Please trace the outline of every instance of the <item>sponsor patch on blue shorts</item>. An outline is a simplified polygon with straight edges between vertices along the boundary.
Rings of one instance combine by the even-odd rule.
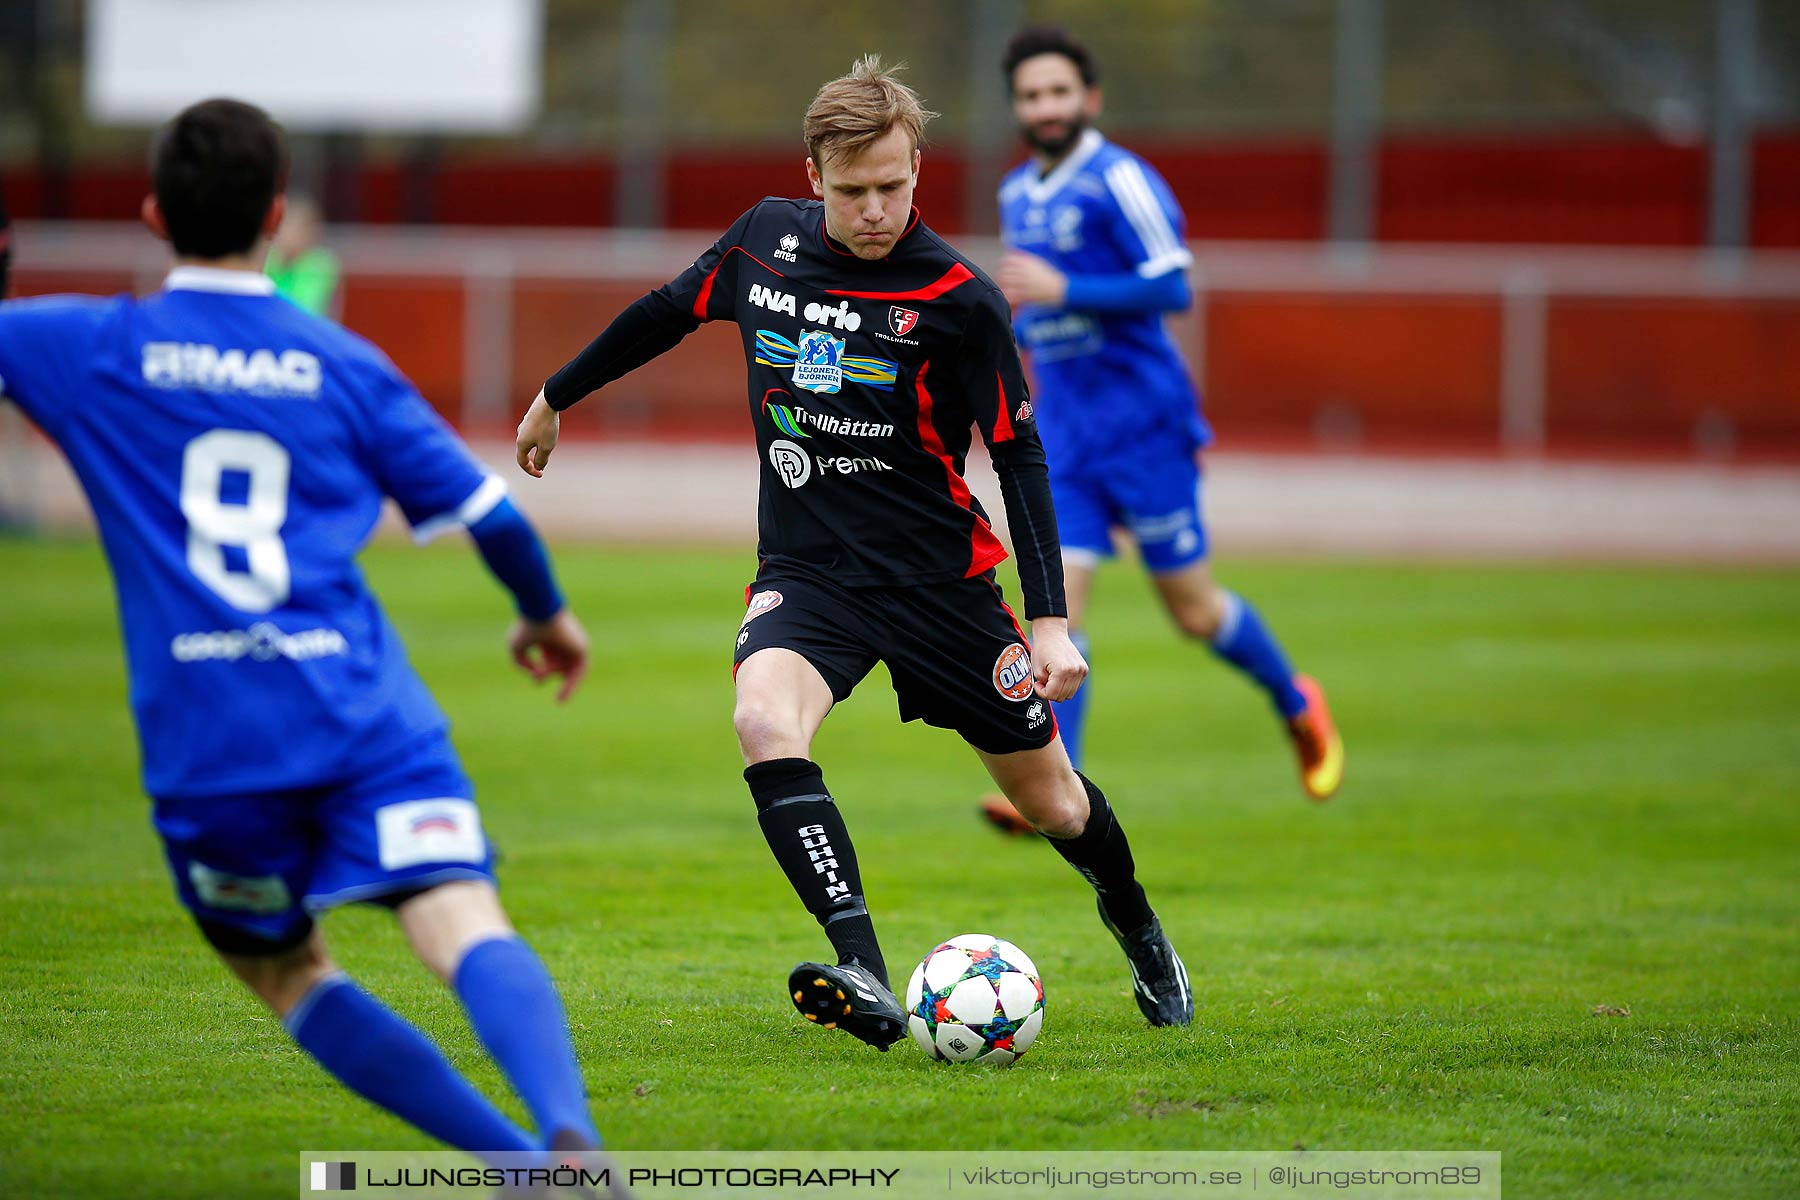
[[[473,799],[473,788],[447,738],[438,737],[398,757],[389,768],[338,785],[240,796],[154,799],[153,817],[182,903],[202,920],[228,925],[265,939],[280,940],[302,927],[312,915],[339,904],[376,898],[455,879],[491,880],[493,857]]]

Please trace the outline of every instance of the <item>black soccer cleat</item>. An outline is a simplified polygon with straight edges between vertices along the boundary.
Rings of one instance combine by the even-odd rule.
[[[895,995],[866,969],[853,963],[833,967],[817,963],[801,963],[790,974],[787,988],[802,1017],[827,1029],[841,1029],[883,1052],[906,1033],[905,1015]]]
[[[1134,985],[1134,996],[1142,1013],[1152,1026],[1186,1025],[1192,1022],[1194,1011],[1193,998],[1186,969],[1156,918],[1129,934],[1121,933],[1112,923],[1101,903],[1100,917],[1126,954]]]

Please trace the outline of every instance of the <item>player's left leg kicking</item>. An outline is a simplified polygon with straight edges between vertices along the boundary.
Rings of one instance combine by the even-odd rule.
[[[904,719],[918,719],[957,731],[976,752],[1009,802],[1095,890],[1101,919],[1127,956],[1139,1009],[1152,1026],[1185,1025],[1192,1021],[1194,1004],[1187,973],[1138,881],[1131,846],[1104,792],[1071,764],[1043,695],[1060,695],[1053,664],[1040,661],[1035,669],[1025,638],[990,575],[932,589],[909,589],[893,623],[905,633],[886,656]],[[1085,674],[1078,654],[1069,665]]]
[[[338,788],[221,799],[157,799],[156,822],[183,901],[227,966],[278,1015],[294,1040],[343,1085],[442,1142],[470,1152],[577,1151],[599,1145],[560,1000],[542,963],[508,923],[492,882],[491,856],[465,779],[447,745],[389,777]],[[456,1071],[426,1035],[356,984],[334,964],[312,917],[338,903],[368,901],[392,908],[419,959],[455,990],[476,1033],[525,1103],[539,1132],[534,1137],[511,1121]]]
[[[993,779],[1016,809],[1096,891],[1100,918],[1126,955],[1133,980],[1135,998],[1146,1020],[1153,1026],[1184,1025],[1193,1021],[1194,1002],[1186,968],[1170,943],[1135,874],[1135,864],[1130,845],[1105,795],[1092,781],[1072,768],[1059,737],[1042,748],[1002,754],[977,751]]]

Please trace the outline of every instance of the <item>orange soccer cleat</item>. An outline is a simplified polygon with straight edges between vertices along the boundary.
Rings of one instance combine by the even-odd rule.
[[[1330,799],[1341,786],[1344,770],[1345,749],[1333,721],[1322,688],[1310,676],[1296,676],[1295,686],[1307,700],[1306,708],[1287,722],[1288,732],[1298,755],[1303,786],[1311,800],[1322,802]]]
[[[1034,832],[1033,827],[1003,795],[990,794],[983,797],[980,808],[984,818],[1003,832],[1014,835],[1026,835]]]

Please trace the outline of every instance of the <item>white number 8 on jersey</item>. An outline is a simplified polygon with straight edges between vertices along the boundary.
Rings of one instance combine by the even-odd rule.
[[[260,432],[218,429],[196,437],[184,449],[179,507],[188,521],[187,562],[194,575],[240,612],[267,613],[287,599],[290,593],[290,566],[280,531],[287,515],[290,455],[277,441]],[[226,503],[221,498],[223,475],[230,469],[248,475],[248,493],[244,504]],[[248,573],[229,569],[223,548],[227,546],[242,546],[247,559]]]

